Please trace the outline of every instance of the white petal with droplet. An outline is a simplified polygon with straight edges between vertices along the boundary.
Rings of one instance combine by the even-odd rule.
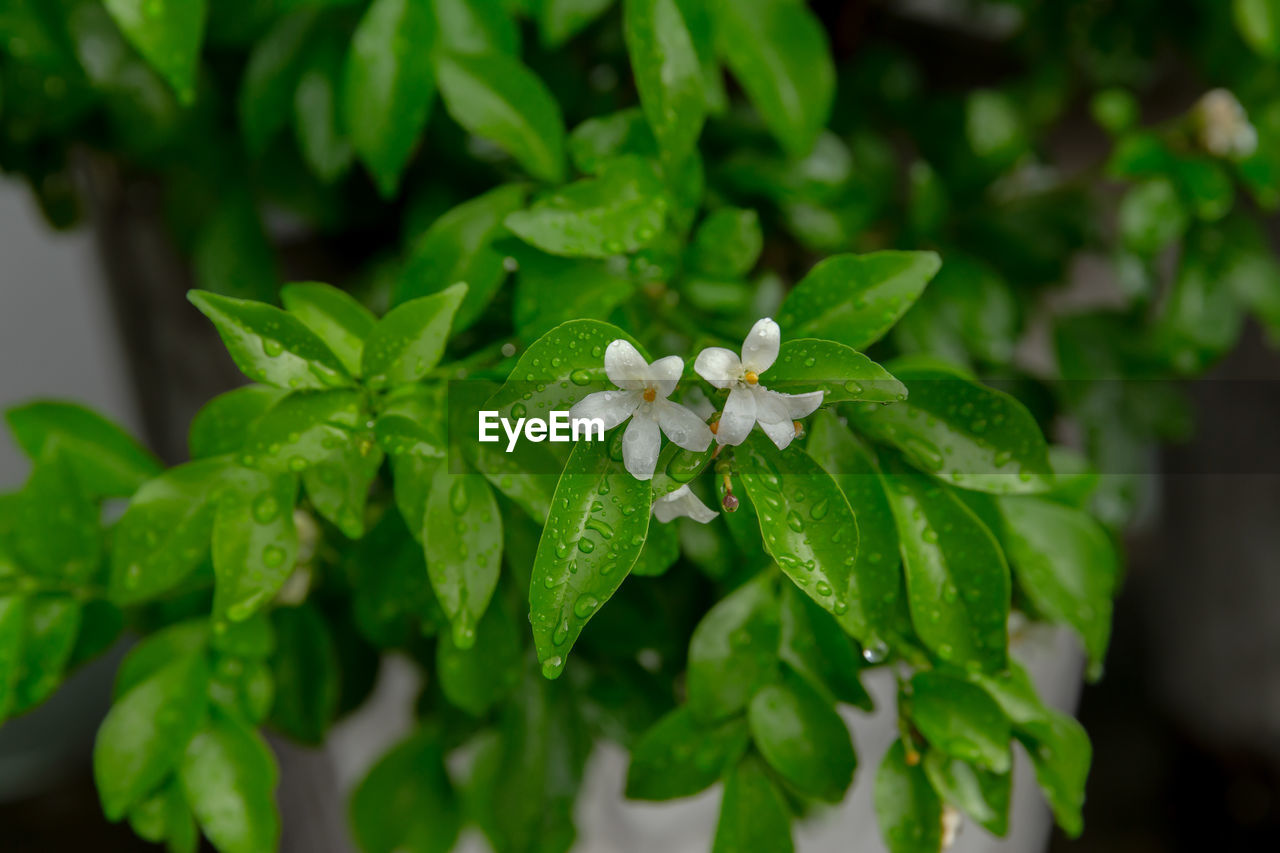
[[[742,388],[738,388],[731,391],[722,412],[715,435],[719,444],[738,445],[744,441],[755,423],[757,411],[755,392]]]
[[[604,423],[604,429],[609,430],[625,421],[636,409],[642,400],[638,391],[620,391],[608,390],[589,394],[570,408],[570,419],[585,418],[591,419],[600,418]]]
[[[743,368],[739,356],[727,349],[720,347],[709,347],[701,351],[695,361],[694,369],[697,374],[717,388],[726,388],[741,378]]]
[[[741,361],[744,368],[757,374],[764,373],[775,362],[779,352],[781,336],[780,328],[776,322],[769,318],[762,318],[755,323],[744,341]]]
[[[712,435],[706,423],[691,410],[677,403],[664,400],[655,404],[655,412],[662,431],[671,441],[685,449],[698,452],[705,451],[710,444]]]
[[[605,351],[604,358],[605,371],[609,379],[620,388],[627,390],[640,390],[649,376],[649,365],[632,344],[623,339],[616,339],[609,344]]]
[[[623,460],[627,471],[640,480],[650,480],[654,473],[660,449],[660,432],[658,422],[649,414],[639,411],[631,420],[623,436]]]

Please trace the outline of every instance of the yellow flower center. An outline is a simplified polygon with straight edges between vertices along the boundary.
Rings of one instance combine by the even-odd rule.
[[[656,398],[656,391],[652,388],[645,388],[642,395],[645,402],[653,402]]]
[[[757,373],[753,371],[746,371],[744,378],[745,382],[750,385],[757,385],[759,380]]]

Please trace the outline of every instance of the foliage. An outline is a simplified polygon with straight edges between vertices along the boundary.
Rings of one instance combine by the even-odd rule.
[[[167,468],[116,426],[72,403],[35,402],[7,413],[15,441],[33,460],[26,486],[0,497],[0,719],[32,709],[129,627],[143,635],[118,670],[115,702],[98,735],[94,764],[105,815],[176,851],[195,850],[201,833],[222,853],[274,850],[280,829],[263,726],[310,744],[367,698],[380,655],[403,652],[427,673],[416,730],[372,768],[350,802],[354,836],[365,851],[449,849],[466,815],[500,852],[568,849],[575,791],[594,740],[617,740],[632,749],[628,796],[663,801],[725,782],[714,850],[790,850],[792,821],[844,795],[862,764],[892,853],[938,851],[954,809],[997,835],[1007,831],[1012,744],[1025,748],[1061,827],[1078,835],[1090,750],[1082,728],[1042,703],[1011,651],[1010,617],[1070,626],[1100,675],[1122,563],[1115,540],[1142,497],[1136,471],[1151,443],[1180,433],[1180,400],[1167,383],[1122,388],[1116,380],[1197,376],[1230,350],[1248,314],[1280,336],[1280,272],[1258,220],[1280,205],[1280,5],[1272,0],[1116,4],[996,0],[942,19],[950,50],[923,49],[922,22],[890,3],[848,3],[867,23],[854,40],[834,3],[817,12],[797,0],[12,0],[0,14],[0,166],[26,179],[54,225],[76,221],[78,176],[104,162],[161,190],[166,224],[201,287],[190,294],[250,383],[211,400],[190,426],[191,461]],[[474,439],[477,409],[540,417],[612,388],[604,353],[614,341],[685,360],[673,400],[729,428],[735,407],[791,404],[737,393],[695,364],[769,315],[781,326],[781,350],[761,382],[790,395],[822,394],[817,413],[758,420],[763,429],[702,451],[666,441],[648,480],[632,476],[622,429],[572,446],[524,442],[511,453]],[[900,739],[885,756],[858,757],[842,716],[872,704],[859,679],[872,666],[896,670]],[[337,282],[281,284],[278,220],[342,246],[355,273]],[[1057,312],[1074,263],[1087,254],[1108,261],[1115,281],[1103,304]],[[1056,132],[1084,107],[1108,142],[1094,167],[1054,162]],[[1156,87],[1169,54],[1201,85],[1172,117],[1144,122],[1140,96]],[[1076,451],[1046,441],[1066,421],[1082,427]],[[1048,358],[1025,357],[1047,328],[1054,342]]]

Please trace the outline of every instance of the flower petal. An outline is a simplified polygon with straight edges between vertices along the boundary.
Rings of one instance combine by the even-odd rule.
[[[757,411],[755,392],[742,388],[736,388],[730,392],[719,421],[715,435],[719,444],[739,445],[745,440],[755,423]]]
[[[707,424],[692,411],[684,406],[667,400],[663,400],[655,403],[655,412],[662,431],[674,443],[685,449],[698,452],[705,451],[710,445],[712,434]]]
[[[677,356],[668,356],[655,361],[649,368],[650,381],[657,390],[660,398],[667,398],[674,390],[683,372],[684,364],[683,359]]]
[[[624,433],[622,445],[624,464],[628,472],[639,480],[650,480],[654,473],[660,449],[660,432],[658,423],[653,417],[643,414],[639,414],[631,420]]]
[[[742,365],[738,355],[727,349],[720,347],[709,347],[701,351],[695,361],[694,369],[697,374],[717,388],[726,388],[741,378]]]
[[[608,390],[589,394],[572,406],[570,412],[570,419],[585,418],[589,419],[600,418],[604,423],[604,429],[608,430],[617,426],[631,416],[641,401],[641,395],[635,391],[622,391]]]
[[[782,398],[791,419],[796,420],[806,417],[814,412],[821,404],[825,394],[824,390],[799,394],[785,394],[778,392],[771,392]]]
[[[757,405],[757,417],[760,427],[779,449],[785,449],[795,437],[796,433],[793,420],[788,411],[785,395],[764,389],[757,389],[754,394]]]
[[[707,507],[690,489],[687,484],[656,501],[653,506],[653,514],[659,522],[668,523],[678,517],[685,516],[704,524],[713,520],[718,515],[715,511]]]
[[[623,339],[616,339],[609,344],[604,353],[604,364],[607,376],[618,387],[627,390],[640,390],[649,375],[649,365],[635,347],[629,342]]]
[[[780,328],[776,322],[769,318],[762,318],[755,323],[744,341],[741,360],[745,369],[760,374],[766,371],[775,361],[778,355],[780,346]]]

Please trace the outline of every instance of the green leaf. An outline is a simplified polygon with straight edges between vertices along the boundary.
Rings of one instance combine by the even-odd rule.
[[[357,539],[364,535],[366,508],[371,486],[377,476],[384,458],[382,450],[365,442],[344,445],[332,455],[308,467],[301,475],[308,497],[315,511],[336,526],[348,538]]]
[[[1232,14],[1237,28],[1247,44],[1258,54],[1269,59],[1280,57],[1280,3],[1275,0],[1232,0]]]
[[[278,780],[278,771],[273,754],[257,733],[230,717],[214,711],[204,726],[189,743],[180,770],[180,778],[187,801],[205,835],[220,853],[258,853],[278,849],[280,821],[273,794]]]
[[[740,717],[710,726],[701,726],[686,706],[682,706],[670,712],[646,731],[632,749],[626,784],[626,796],[631,799],[659,801],[691,796],[707,788],[719,779],[724,772],[736,764],[746,750],[750,740],[745,720]]]
[[[415,298],[437,293],[458,282],[467,283],[467,290],[453,322],[454,329],[460,332],[479,318],[506,277],[503,254],[493,249],[493,241],[506,231],[502,221],[506,215],[521,208],[525,203],[527,188],[518,184],[505,184],[455,207],[438,218],[414,245],[396,284],[394,303],[399,304]]]
[[[611,441],[581,441],[574,444],[554,494],[548,519],[535,557],[530,586],[530,617],[538,656],[545,677],[554,678],[562,671],[565,659],[589,619],[608,601],[624,581],[640,554],[648,532],[652,494],[648,482],[635,480],[611,454]]]
[[[886,491],[897,522],[912,622],[921,640],[941,660],[963,666],[976,666],[990,672],[1001,671],[1007,664],[1007,623],[1011,597],[1009,570],[996,538],[970,509],[951,490],[909,470],[899,461],[888,457],[882,461],[886,475]]]
[[[400,304],[381,319],[368,337],[363,355],[363,372],[370,387],[378,389],[417,382],[439,363],[444,351],[453,319],[467,292],[467,284],[455,284],[442,291]]]
[[[344,56],[342,48],[332,37],[318,40],[309,50],[307,66],[299,78],[293,101],[295,135],[304,160],[312,172],[322,183],[332,184],[346,173],[354,157],[352,142],[342,126],[339,114]]]
[[[924,758],[923,767],[931,784],[940,797],[954,805],[997,837],[1005,837],[1008,832],[1011,786],[1011,773],[998,774],[977,768],[968,762],[953,758],[940,751],[930,751]]]
[[[104,5],[128,41],[173,88],[182,103],[188,105],[194,103],[196,94],[196,78],[207,10],[206,0],[104,0]]]
[[[244,374],[254,381],[279,387],[298,388],[323,388],[350,384],[350,378],[341,362],[320,338],[295,317],[265,303],[234,299],[202,291],[188,292],[188,299],[212,321],[236,364]]]
[[[133,494],[141,484],[159,474],[162,468],[158,460],[120,427],[87,408],[71,403],[51,401],[39,401],[6,410],[5,417],[17,443],[32,460],[41,459],[47,447],[57,444],[57,452],[71,469],[84,492],[91,497],[125,497]]]
[[[180,762],[188,743],[199,727],[206,710],[206,695],[209,673],[203,656],[191,655],[171,662],[131,689],[114,704],[101,725],[94,746],[94,776],[105,814],[109,820],[117,821],[155,789]]]
[[[441,470],[434,477],[426,506],[423,537],[428,571],[433,589],[451,623],[454,643],[463,649],[474,645],[476,627],[488,606],[496,586],[501,565],[502,525],[495,497],[485,478],[475,473],[454,473]]]
[[[383,197],[394,196],[404,170],[427,123],[436,86],[430,51],[438,35],[431,2],[423,0],[375,0],[364,14],[355,30],[346,63],[342,95],[343,117],[356,152],[373,175]]]
[[[321,283],[298,283],[284,286],[280,291],[280,297],[287,311],[295,316],[320,337],[339,359],[351,376],[359,376],[364,343],[377,322],[372,313],[347,293],[330,285]]]
[[[638,157],[624,156],[606,163],[596,177],[580,180],[540,199],[529,209],[508,214],[504,221],[509,229],[526,242],[552,254],[563,256],[604,258],[616,254],[633,252],[651,242],[662,230],[670,204],[661,180],[652,165]]]
[[[780,637],[780,613],[773,582],[768,572],[764,572],[720,600],[702,618],[693,632],[689,645],[687,687],[689,709],[698,720],[710,722],[736,714],[743,710],[757,690],[777,680]]]
[[[792,585],[788,585],[782,593],[780,658],[813,687],[833,701],[849,703],[866,710],[872,710],[872,700],[858,678],[863,661],[853,643],[832,616]]]
[[[757,512],[765,548],[791,580],[820,605],[840,619],[849,612],[858,544],[858,526],[847,500],[833,479],[805,452],[797,447],[780,452],[766,439],[757,434],[749,437],[735,455],[744,486]]]
[[[445,465],[445,460],[416,455],[392,456],[392,470],[394,494],[397,507],[412,537],[421,542],[423,533],[426,507],[433,480]]]
[[[824,27],[805,4],[796,0],[717,0],[711,4],[719,52],[753,103],[767,127],[792,157],[801,158],[809,153],[830,115],[835,92],[835,71]]]
[[[705,117],[706,105],[702,72],[689,29],[675,0],[626,0],[624,8],[624,31],[626,44],[642,108],[668,162],[679,162],[696,147]]]
[[[78,601],[66,596],[44,595],[27,598],[25,609],[24,637],[21,647],[21,662],[14,676],[11,710],[12,714],[19,714],[34,707],[48,698],[61,683],[65,669],[73,653],[82,618],[83,607]]]
[[[912,305],[942,265],[938,255],[932,252],[883,251],[862,255],[838,255],[820,262],[789,292],[778,313],[778,322],[789,336],[830,339],[860,351],[879,340]]]
[[[727,775],[712,849],[712,853],[749,853],[766,850],[778,853],[789,853],[794,850],[790,827],[791,817],[782,794],[774,784],[762,762],[754,756],[747,756]]]
[[[306,603],[300,606],[280,608],[270,614],[278,646],[271,658],[273,680],[275,684],[275,700],[270,712],[271,726],[304,744],[321,745],[336,714],[339,695],[339,664],[335,644],[324,618],[314,606]]]
[[[852,781],[857,761],[848,728],[833,706],[806,682],[796,676],[777,684],[764,686],[751,699],[748,715],[752,737],[756,747],[771,767],[790,785],[802,793],[833,803],[841,802]]]
[[[850,578],[849,611],[837,619],[842,627],[866,646],[873,658],[885,653],[899,599],[900,561],[896,523],[873,454],[830,412],[818,412],[811,421],[811,436],[806,450],[833,478],[844,494],[857,521],[859,541],[856,558]]]
[[[23,648],[26,620],[27,598],[16,595],[0,596],[0,724],[6,718],[15,698],[14,694],[23,663]]]
[[[351,440],[353,434],[361,422],[362,398],[359,392],[352,390],[294,391],[278,401],[251,425],[241,461],[271,473],[300,472],[328,457]]]
[[[278,592],[293,570],[299,547],[293,512],[298,486],[296,477],[290,474],[271,475],[247,469],[237,469],[229,486],[219,497],[212,533],[212,555],[216,581],[213,612],[234,622],[246,619]]]
[[[1043,499],[1028,497],[1010,497],[999,500],[1000,513],[1004,520],[1005,542],[1018,584],[1038,610],[1050,620],[1072,626],[1082,639],[1094,670],[1099,672],[1108,645],[1111,627],[1112,601],[1119,572],[1119,555],[1105,528],[1086,512]]]
[[[780,348],[778,359],[768,372],[767,382],[770,388],[787,393],[797,393],[824,390],[823,405],[853,400],[880,403],[899,402],[907,398],[907,388],[884,368],[860,353],[842,344],[826,340],[801,339],[784,342]]]
[[[515,55],[519,53],[519,32],[508,11],[504,8],[502,0],[433,0],[432,5],[440,33],[439,40],[441,48],[454,53],[490,54],[499,53]]]
[[[1189,226],[1190,215],[1178,194],[1176,186],[1168,178],[1161,176],[1138,184],[1128,191],[1121,200],[1117,212],[1117,225],[1122,241],[1127,248],[1140,255],[1152,256],[1179,239]]]
[[[241,130],[250,153],[259,157],[265,152],[272,137],[287,123],[307,52],[318,16],[315,8],[303,7],[279,20],[254,46],[248,58],[237,102]]]
[[[499,54],[482,56],[445,55],[438,58],[437,70],[441,92],[449,114],[470,133],[491,140],[506,151],[533,176],[550,183],[560,183],[564,176],[564,125],[559,106],[543,82],[517,59]]]
[[[168,849],[174,853],[195,853],[198,840],[198,831],[183,796],[180,784],[175,779],[171,779],[152,795],[131,809],[128,816],[130,826],[140,838],[158,844],[168,841]]]
[[[99,506],[84,494],[71,466],[56,444],[50,447],[47,455],[35,464],[28,480],[11,509],[9,544],[18,560],[36,576],[80,582],[88,580],[100,564],[102,551]]]
[[[448,406],[443,385],[412,386],[397,393],[385,405],[375,424],[374,433],[379,445],[392,456],[411,455],[442,459],[446,456],[448,446],[446,418]],[[420,524],[420,517],[412,523]]]
[[[514,319],[517,333],[522,340],[533,341],[563,323],[592,319],[606,319],[635,292],[635,285],[618,263],[621,258],[611,258],[607,261],[557,257],[529,249],[518,254],[519,267],[515,292]]]
[[[537,13],[537,21],[543,45],[548,48],[558,47],[590,24],[614,4],[615,0],[533,0]]]
[[[1011,767],[1009,743],[1011,736],[1010,721],[999,706],[983,689],[960,678],[936,671],[918,672],[912,679],[909,697],[909,712],[913,724],[932,746],[950,755],[996,773],[1006,773]]]
[[[414,734],[394,747],[376,763],[352,794],[349,813],[353,833],[363,853],[449,853],[460,831],[461,810],[444,764],[444,754],[434,733],[424,730]]]
[[[931,786],[922,767],[908,763],[906,750],[901,740],[896,740],[885,756],[877,772],[874,790],[874,804],[881,832],[890,853],[938,853],[942,846],[942,804]]]
[[[193,619],[168,626],[148,636],[130,649],[117,670],[112,696],[117,700],[176,660],[203,656],[208,647],[210,634],[207,619]]]
[[[981,385],[955,372],[926,365],[895,367],[895,374],[906,383],[910,395],[905,402],[886,406],[861,405],[850,410],[857,429],[900,450],[913,466],[959,487],[998,494],[1011,494],[1047,491],[1053,485],[1046,441],[1032,414],[1011,395]]]
[[[143,485],[134,496],[114,530],[109,590],[112,600],[122,604],[136,603],[167,591],[186,578],[204,559],[208,552],[214,521],[217,494],[226,484],[227,464],[225,458],[213,458],[178,466]]]
[[[192,459],[201,459],[241,452],[246,445],[252,424],[286,395],[285,390],[259,385],[248,385],[216,396],[202,407],[192,421],[188,435],[188,448]]]
[[[442,691],[449,702],[476,717],[482,717],[513,691],[520,681],[522,666],[521,637],[517,621],[498,598],[490,604],[476,626],[474,642],[469,648],[460,648],[454,641],[452,632],[443,633],[436,647],[436,674]]]
[[[633,575],[639,576],[654,577],[663,575],[676,563],[680,555],[680,546],[677,525],[673,523],[665,524],[651,524],[648,535],[640,556],[632,570]]]
[[[763,237],[758,215],[755,210],[732,207],[724,207],[710,213],[697,228],[686,252],[686,263],[694,270],[705,275],[730,278],[741,278],[753,270],[763,248]]]

